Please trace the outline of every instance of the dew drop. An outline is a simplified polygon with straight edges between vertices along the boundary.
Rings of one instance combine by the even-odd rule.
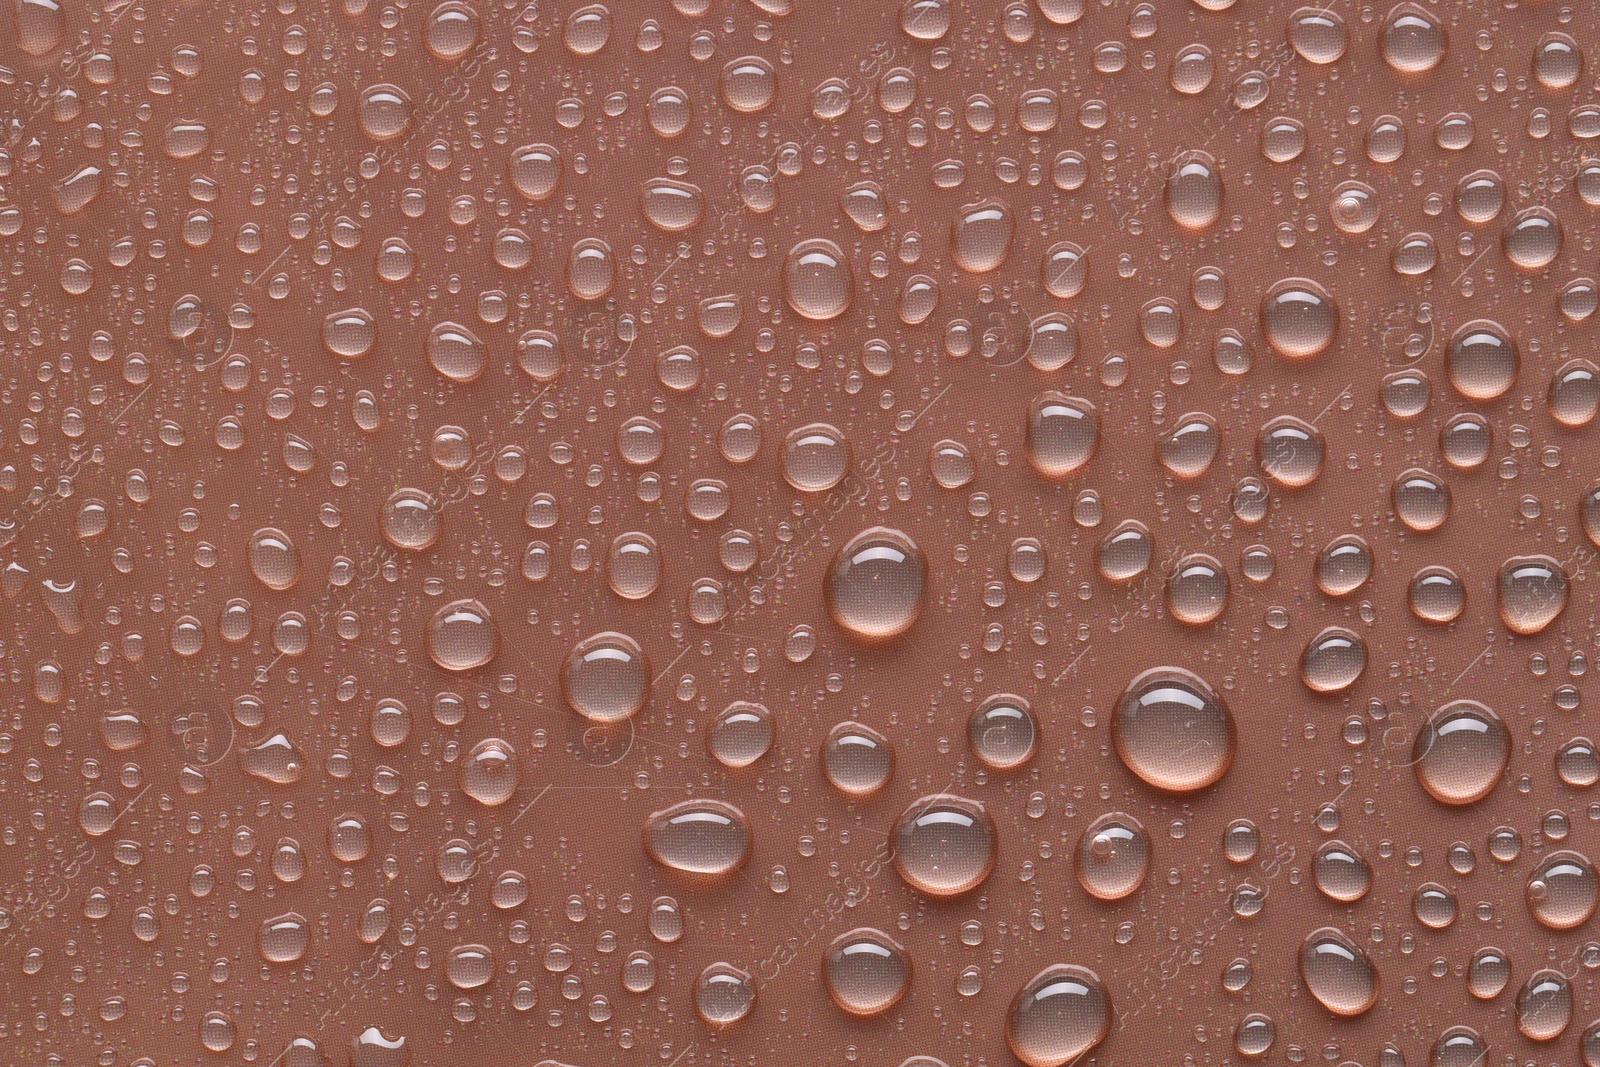
[[[1020,988],[1006,1014],[1006,1039],[1014,1055],[1028,1067],[1065,1067],[1106,1039],[1112,1023],[1112,1002],[1098,975],[1088,969],[1070,964],[1055,964],[1045,968]]]
[[[1459,699],[1445,704],[1433,713],[1418,731],[1413,745],[1412,762],[1417,781],[1435,800],[1455,806],[1472,804],[1488,796],[1499,783],[1510,758],[1511,738],[1500,717],[1486,705],[1471,699]]]
[[[1098,817],[1083,830],[1076,849],[1076,875],[1079,883],[1091,896],[1103,901],[1116,901],[1130,896],[1142,886],[1150,868],[1151,843],[1143,824],[1132,815],[1116,812]]]
[[[1321,1005],[1336,1016],[1351,1017],[1363,1014],[1376,1004],[1380,991],[1379,977],[1366,954],[1349,938],[1335,928],[1324,927],[1310,933],[1302,944],[1299,955],[1300,972],[1307,989]]]
[[[867,1017],[880,1015],[894,1007],[904,996],[910,987],[912,968],[910,956],[900,944],[881,931],[870,928],[857,928],[841,935],[828,946],[823,961],[823,979],[830,996],[840,1008],[854,1016]]]
[[[1207,682],[1182,667],[1156,667],[1134,677],[1118,701],[1112,720],[1112,739],[1119,757],[1128,770],[1147,784],[1167,792],[1184,793],[1205,789],[1221,779],[1233,761],[1238,734],[1232,712]]]
[[[911,628],[922,611],[924,587],[927,579],[927,563],[921,550],[905,533],[886,527],[871,527],[852,538],[840,548],[828,570],[823,587],[830,616],[851,636],[866,643],[880,643],[899,637]]]
[[[970,892],[985,881],[997,862],[998,836],[995,824],[981,803],[949,794],[932,794],[914,801],[899,817],[892,832],[893,864],[908,886],[934,898],[951,898]]]
[[[684,801],[650,815],[644,828],[644,846],[651,859],[665,867],[684,874],[712,877],[727,875],[740,867],[748,857],[751,846],[751,833],[748,819],[738,807],[721,801],[700,799]]]

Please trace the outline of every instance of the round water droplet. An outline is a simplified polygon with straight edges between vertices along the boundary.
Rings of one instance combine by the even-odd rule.
[[[1002,201],[992,199],[960,207],[952,224],[952,256],[958,266],[969,272],[980,273],[994,270],[1002,264],[1009,252],[1015,227],[1014,217],[1010,207]]]
[[[597,238],[584,238],[574,243],[570,252],[567,267],[567,286],[574,296],[587,301],[600,300],[609,294],[615,282],[616,264],[611,248],[604,240]]]
[[[910,988],[912,967],[910,958],[903,946],[881,931],[870,928],[859,928],[841,935],[830,944],[823,959],[823,981],[830,995],[838,1006],[852,1015],[866,1017],[879,1015],[893,1008]]]
[[[1560,615],[1566,606],[1569,594],[1569,580],[1561,564],[1548,555],[1515,556],[1505,561],[1498,573],[1498,596],[1501,619],[1514,633],[1525,635],[1535,634],[1545,629]]]
[[[1446,351],[1447,375],[1453,387],[1466,399],[1481,403],[1499,398],[1509,391],[1516,380],[1520,359],[1516,343],[1500,324],[1486,319],[1478,319],[1465,324],[1453,334]]]
[[[416,488],[402,488],[393,493],[386,501],[381,509],[380,524],[385,539],[396,548],[408,551],[421,551],[431,548],[438,542],[441,531],[441,519],[437,503],[430,494]]]
[[[1362,899],[1372,887],[1372,873],[1370,867],[1360,853],[1342,841],[1328,841],[1318,849],[1313,860],[1313,876],[1318,889],[1331,900],[1340,903],[1350,903]]]
[[[1351,234],[1359,234],[1368,231],[1377,221],[1380,211],[1377,193],[1370,185],[1356,181],[1345,181],[1336,186],[1331,197],[1329,211],[1331,220],[1341,231]]]
[[[1317,693],[1336,693],[1347,689],[1357,681],[1364,670],[1367,660],[1367,648],[1365,640],[1356,632],[1340,627],[1327,627],[1311,640],[1303,651],[1300,668],[1302,680],[1306,687]]]
[[[622,534],[615,538],[608,552],[606,570],[608,584],[615,594],[629,600],[639,600],[650,596],[659,587],[662,567],[662,556],[655,539],[644,533],[635,531]]]
[[[1404,74],[1420,74],[1431,70],[1440,63],[1448,49],[1448,34],[1440,19],[1415,3],[1400,3],[1391,10],[1385,20],[1379,36],[1379,49],[1386,63],[1395,71]]]
[[[1531,1040],[1543,1042],[1552,1040],[1560,1036],[1570,1024],[1573,1004],[1572,990],[1569,982],[1561,971],[1546,968],[1532,973],[1519,992],[1516,1005],[1517,1025],[1523,1036]]]
[[[519,783],[519,770],[515,751],[509,743],[499,738],[491,737],[478,742],[470,749],[460,766],[460,781],[462,791],[470,798],[486,806],[496,806],[504,803],[514,795]]]
[[[1464,221],[1476,224],[1483,224],[1493,220],[1501,211],[1507,195],[1504,181],[1497,172],[1485,168],[1470,172],[1458,180],[1455,192],[1455,200],[1458,213]]]
[[[1158,444],[1158,456],[1163,466],[1176,477],[1187,479],[1199,477],[1207,471],[1216,455],[1221,442],[1221,432],[1215,418],[1203,412],[1190,412],[1174,420],[1172,429],[1162,436]]]
[[[308,949],[310,940],[310,926],[305,917],[295,912],[289,912],[263,921],[258,931],[258,947],[263,959],[271,963],[288,963],[300,960]]]
[[[1299,955],[1301,977],[1312,996],[1329,1011],[1338,1016],[1351,1017],[1363,1014],[1376,1004],[1380,989],[1378,974],[1365,953],[1346,935],[1331,926],[1312,931],[1302,944]]]
[[[935,443],[930,454],[930,471],[938,485],[946,489],[960,488],[970,483],[975,474],[975,464],[969,449],[961,443],[953,440],[946,439]],[[1597,502],[1596,516],[1600,520],[1600,502]],[[1595,528],[1600,531],[1600,522]]]
[[[298,583],[301,573],[301,560],[299,551],[287,534],[275,527],[264,527],[254,532],[249,541],[247,554],[252,573],[268,588],[275,591],[286,591]]]
[[[704,211],[704,195],[699,186],[667,178],[655,178],[644,183],[641,195],[642,210],[646,219],[663,232],[676,233],[690,229],[700,222]]]
[[[1065,1067],[1102,1042],[1109,1033],[1112,1021],[1112,1000],[1095,972],[1072,964],[1056,964],[1045,968],[1020,988],[1007,1011],[1006,1038],[1011,1051],[1026,1067]]]
[[[1419,922],[1431,929],[1445,929],[1454,923],[1459,909],[1456,897],[1450,890],[1434,882],[1427,882],[1418,887],[1413,896],[1413,913]]]
[[[1526,887],[1526,896],[1530,912],[1539,923],[1552,930],[1572,930],[1586,923],[1595,913],[1600,881],[1592,864],[1584,854],[1563,849],[1546,855],[1530,875]]]
[[[1560,252],[1564,233],[1559,219],[1547,208],[1541,206],[1526,209],[1518,214],[1503,234],[1502,243],[1507,259],[1515,266],[1526,271],[1538,271],[1550,265]]]
[[[905,533],[885,527],[872,527],[853,537],[840,548],[828,570],[824,584],[825,599],[832,618],[851,636],[863,642],[880,643],[899,637],[911,628],[922,611],[924,587],[927,579],[927,563],[921,550]]]
[[[436,324],[430,331],[426,344],[427,357],[430,365],[441,376],[451,381],[464,384],[474,382],[482,375],[487,363],[487,349],[483,342],[470,330],[456,323],[447,321]]]
[[[1100,439],[1100,416],[1091,402],[1055,391],[1047,391],[1036,396],[1030,405],[1026,441],[1030,462],[1039,473],[1050,478],[1065,478],[1086,464],[1094,455]]]
[[[1275,1026],[1269,1016],[1259,1013],[1252,1013],[1241,1020],[1235,1031],[1235,1046],[1241,1055],[1251,1058],[1263,1057],[1269,1050],[1275,1039],[1276,1033]]]
[[[454,601],[438,609],[428,624],[425,635],[428,652],[434,663],[444,670],[467,671],[483,667],[493,660],[499,649],[500,641],[499,629],[488,609],[478,600],[468,598]]]
[[[376,325],[371,313],[360,307],[332,313],[325,318],[323,325],[323,342],[332,354],[348,359],[360,358],[370,351],[376,341]]]
[[[1200,677],[1181,667],[1156,667],[1134,677],[1118,701],[1112,720],[1112,739],[1120,759],[1128,770],[1147,784],[1167,792],[1186,793],[1204,789],[1220,780],[1233,762],[1238,734],[1233,716],[1221,697]]]
[[[1412,579],[1408,591],[1408,602],[1414,614],[1424,621],[1436,624],[1445,624],[1455,621],[1464,609],[1466,596],[1463,583],[1455,572],[1443,566],[1422,567]]]
[[[1470,412],[1453,416],[1440,431],[1440,446],[1442,454],[1451,465],[1459,469],[1474,469],[1487,460],[1492,441],[1492,428],[1483,416]]]
[[[548,198],[555,190],[558,184],[561,170],[561,156],[558,150],[549,144],[536,143],[515,148],[510,155],[509,176],[514,187],[527,200],[536,202]]]
[[[1299,120],[1289,116],[1277,116],[1264,124],[1261,140],[1262,154],[1272,162],[1281,164],[1295,160],[1304,152],[1309,138],[1304,124]]]
[[[1501,719],[1492,709],[1474,700],[1460,699],[1445,704],[1433,713],[1418,732],[1413,747],[1412,758],[1414,771],[1420,785],[1436,800],[1451,805],[1472,804],[1489,795],[1502,777],[1510,757],[1511,739]]]
[[[1547,393],[1547,407],[1552,417],[1562,425],[1571,428],[1579,428],[1591,422],[1600,408],[1600,368],[1587,359],[1577,358],[1564,363],[1552,377]]]
[[[1042,281],[1047,292],[1060,299],[1069,299],[1081,292],[1087,281],[1088,263],[1084,249],[1072,242],[1060,242],[1053,245],[1046,251],[1042,264]]]
[[[1486,946],[1477,950],[1469,963],[1467,974],[1467,987],[1470,994],[1480,1000],[1488,1000],[1498,996],[1507,986],[1511,973],[1510,961],[1506,954],[1498,948]]]
[[[1434,1042],[1431,1052],[1431,1067],[1480,1067],[1488,1058],[1489,1046],[1474,1029],[1464,1026],[1453,1026],[1444,1030]]]
[[[1259,316],[1262,332],[1277,354],[1289,360],[1309,359],[1321,353],[1331,345],[1336,336],[1340,315],[1339,308],[1327,290],[1315,282],[1302,278],[1289,278],[1274,284],[1263,299]]]
[[[912,888],[935,898],[950,898],[970,892],[985,881],[997,862],[998,834],[994,823],[982,804],[950,794],[933,794],[914,801],[899,817],[892,833],[893,863],[901,878]]]
[[[1077,327],[1069,318],[1058,312],[1051,312],[1037,318],[1030,324],[1029,339],[1025,357],[1032,366],[1041,371],[1049,372],[1058,370],[1072,362],[1077,352],[1079,339]]]
[[[477,45],[481,32],[481,19],[473,8],[459,0],[447,0],[432,11],[424,28],[424,40],[427,48],[434,57],[448,62],[460,59]]]
[[[1372,551],[1366,540],[1358,535],[1346,534],[1332,540],[1319,553],[1315,567],[1315,578],[1318,588],[1329,597],[1344,597],[1356,591],[1370,579],[1374,564]]]
[[[363,132],[375,141],[385,142],[397,139],[408,130],[412,116],[412,103],[408,93],[396,86],[385,82],[367,88],[361,93],[358,104],[358,121]]]
[[[1257,459],[1263,473],[1284,488],[1301,489],[1315,481],[1322,470],[1325,452],[1325,441],[1321,431],[1311,424],[1295,416],[1277,416],[1263,425],[1257,437]]]
[[[1226,570],[1218,560],[1206,554],[1198,553],[1179,558],[1167,582],[1167,606],[1172,618],[1189,626],[1204,626],[1214,622],[1228,606],[1229,582]]]
[[[738,1022],[753,1010],[756,999],[756,985],[751,975],[727,963],[714,963],[706,968],[697,979],[694,988],[694,1001],[697,1014],[709,1026],[720,1029]]]
[[[463,990],[476,989],[489,983],[495,977],[496,967],[492,950],[483,944],[465,944],[452,947],[446,955],[445,973],[452,985]]]
[[[728,62],[722,69],[720,77],[721,94],[724,102],[736,111],[750,113],[761,111],[771,104],[777,93],[777,77],[772,64],[758,56],[744,56]]]
[[[814,423],[794,429],[785,438],[779,455],[784,479],[796,490],[812,493],[831,491],[848,474],[853,461],[852,449],[846,436],[834,426],[824,423]]]
[[[773,742],[775,730],[772,714],[764,705],[746,701],[733,701],[718,716],[707,730],[707,746],[712,755],[725,766],[736,769],[748,767],[766,755]]]
[[[784,267],[784,286],[787,301],[792,309],[805,318],[817,321],[831,320],[842,314],[850,304],[853,290],[853,274],[848,261],[838,245],[827,239],[812,239],[799,242],[788,253]]]
[[[651,669],[643,649],[631,636],[607,630],[578,642],[563,661],[560,673],[562,692],[570,708],[585,718],[602,725],[621,722],[632,717],[644,707],[649,695]]]
[[[1577,788],[1587,788],[1600,782],[1600,750],[1588,737],[1576,737],[1563,744],[1556,754],[1555,761],[1558,775],[1564,784]]]
[[[862,798],[873,795],[885,786],[893,775],[895,760],[894,750],[887,738],[875,730],[858,722],[845,721],[832,728],[823,743],[821,755],[824,775],[833,786],[851,798]]]
[[[573,54],[580,57],[592,56],[602,50],[609,41],[612,28],[612,18],[609,9],[604,4],[592,4],[577,8],[568,16],[563,31],[563,44]]]
[[[1032,759],[1037,749],[1039,738],[1039,726],[1028,702],[1021,697],[1009,694],[997,694],[986,699],[973,712],[968,721],[968,737],[973,753],[983,764],[997,771],[1013,771]]]
[[[1301,7],[1291,14],[1288,22],[1287,35],[1292,46],[1299,55],[1310,63],[1323,65],[1335,62],[1344,55],[1348,41],[1348,30],[1342,18],[1329,8]]]
[[[1102,576],[1111,582],[1127,582],[1142,575],[1148,570],[1154,549],[1152,534],[1144,523],[1130,519],[1122,522],[1103,538],[1097,547],[1097,566]]]
[[[1080,836],[1076,851],[1076,876],[1081,886],[1095,898],[1105,901],[1121,900],[1133,894],[1142,886],[1150,867],[1151,842],[1143,824],[1134,816],[1114,811],[1097,818],[1085,828]]]
[[[1405,525],[1414,531],[1427,532],[1437,529],[1444,523],[1450,512],[1451,498],[1448,486],[1442,479],[1420,468],[1411,468],[1397,476],[1392,486],[1391,497],[1396,514]]]
[[[1187,229],[1203,229],[1215,224],[1222,214],[1224,189],[1216,160],[1206,152],[1195,150],[1180,153],[1173,161],[1166,181],[1164,193],[1167,212],[1174,222]]]

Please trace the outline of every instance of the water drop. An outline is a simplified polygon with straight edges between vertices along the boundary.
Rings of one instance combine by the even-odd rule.
[[[1124,813],[1114,812],[1098,817],[1083,830],[1076,849],[1076,873],[1079,884],[1092,896],[1103,901],[1116,901],[1130,896],[1141,887],[1149,871],[1151,847],[1149,836],[1139,819]]]
[[[1056,964],[1045,968],[1020,988],[1009,1008],[1006,1019],[1006,1039],[1014,1055],[1028,1067],[1065,1067],[1102,1042],[1109,1033],[1112,1021],[1112,1001],[1097,974],[1085,968],[1069,964]]]
[[[1336,1016],[1351,1017],[1363,1014],[1377,1003],[1380,986],[1377,972],[1364,952],[1349,938],[1335,928],[1324,927],[1309,934],[1302,944],[1299,955],[1300,972],[1307,989],[1320,1004]]]
[[[893,864],[908,886],[937,899],[963,895],[979,886],[992,872],[997,859],[998,836],[995,824],[981,803],[948,794],[933,794],[914,801],[899,817],[892,832]]]
[[[1187,793],[1207,788],[1221,779],[1231,765],[1237,744],[1237,730],[1231,711],[1206,681],[1182,667],[1156,667],[1134,677],[1118,701],[1112,720],[1112,739],[1121,761],[1134,775],[1155,788],[1174,793]]]
[[[1433,798],[1443,803],[1457,806],[1475,803],[1488,795],[1500,781],[1510,757],[1511,739],[1500,717],[1486,705],[1471,699],[1459,699],[1445,704],[1433,713],[1417,733],[1412,752],[1413,768],[1419,783]]]
[[[921,550],[905,533],[885,527],[871,527],[852,538],[839,549],[825,577],[824,592],[830,615],[849,635],[863,642],[878,643],[895,639],[910,629],[922,611],[924,587],[927,579],[927,563]]]

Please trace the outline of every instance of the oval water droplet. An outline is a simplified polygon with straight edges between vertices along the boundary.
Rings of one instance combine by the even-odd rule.
[[[851,636],[863,642],[880,643],[899,637],[912,627],[921,613],[928,566],[921,550],[904,532],[882,526],[866,529],[841,546],[826,574],[824,588],[826,603],[831,616]]]
[[[743,811],[731,804],[709,799],[684,801],[650,815],[644,827],[644,846],[651,859],[665,867],[684,874],[720,878],[738,869],[748,857],[751,847],[750,825]]]
[[[1365,953],[1349,937],[1333,927],[1324,927],[1309,934],[1302,944],[1299,955],[1300,972],[1307,989],[1321,1005],[1336,1016],[1351,1017],[1363,1014],[1376,1004],[1380,990],[1378,973]]]

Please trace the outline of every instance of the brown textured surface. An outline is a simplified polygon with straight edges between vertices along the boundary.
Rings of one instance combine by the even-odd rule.
[[[1495,1061],[1578,1063],[1600,957],[1589,923],[1560,932],[1535,921],[1526,888],[1549,851],[1595,852],[1600,803],[1556,773],[1556,749],[1587,734],[1596,618],[1582,500],[1598,473],[1590,394],[1553,418],[1550,382],[1594,348],[1594,324],[1565,288],[1595,270],[1594,31],[1581,5],[1432,3],[1449,45],[1432,71],[1402,74],[1379,51],[1387,8],[1334,5],[1349,42],[1334,62],[1312,63],[1286,40],[1295,4],[911,4],[914,30],[950,18],[940,40],[917,39],[897,4],[613,3],[604,47],[583,56],[572,5],[71,5],[5,1],[0,17],[2,392],[0,402],[0,1062],[30,1064],[562,1064],[1014,1062],[1005,1033],[1014,994],[1051,963],[1090,968],[1113,1006],[1098,1063],[1238,1063],[1235,1029],[1252,1012],[1272,1019],[1270,1062],[1426,1063],[1446,1027],[1474,1026]],[[1158,665],[1193,670],[1232,708],[1238,752],[1218,784],[1185,796],[1154,790],[1121,762],[1110,724],[1128,681]],[[994,870],[976,891],[945,901],[914,892],[891,862],[895,821],[916,798],[942,791],[982,803],[997,826]],[[902,636],[869,643],[840,625],[835,553],[876,525],[904,532],[925,557],[919,616]],[[1483,801],[1451,807],[1425,793],[1411,764],[1422,721],[1452,699],[1480,700],[1505,721],[1511,761]],[[732,804],[749,822],[749,856],[723,881],[691,880],[653,861],[641,840],[650,814],[689,799]],[[641,711],[598,726],[573,711],[561,666],[576,642],[612,630],[638,641],[651,682]],[[820,981],[827,945],[860,926],[903,944],[912,969],[906,997],[876,1019],[847,1016]],[[1310,996],[1296,963],[1303,938],[1324,925],[1343,929],[1381,976],[1376,1006],[1339,1019]],[[1149,833],[1149,877],[1124,901],[1096,901],[1074,873],[1083,827],[1113,811],[1135,816]],[[1293,277],[1320,284],[1338,308],[1337,338],[1320,355],[1285,360],[1262,330],[1262,296]],[[1048,389],[1092,402],[1100,427],[1093,458],[1064,478],[1041,475],[1029,406]],[[1003,692],[1025,697],[1040,722],[1037,753],[1015,770],[985,768],[967,736],[972,709]],[[852,801],[822,775],[823,741],[847,719],[887,737],[896,767],[880,793]],[[1490,400],[1447,369],[1449,339],[1474,318],[1500,323],[1521,354],[1514,382]],[[1564,612],[1534,634],[1496,599],[1503,562],[1551,556],[1571,582]],[[1326,442],[1321,474],[1297,490],[1263,477],[1256,433],[1282,415],[1312,423]],[[800,492],[781,461],[786,435],[819,422],[850,444],[849,473],[825,492]],[[824,321],[784,270],[794,247],[834,241],[849,266],[847,307]],[[1316,694],[1302,681],[1302,651],[1327,626],[1348,627],[1366,644],[1366,670],[1342,692]],[[495,620],[491,662],[461,672],[426,634],[442,606],[469,598]],[[1174,619],[1167,576],[1191,553],[1213,556],[1230,579],[1219,617],[1198,627]],[[708,753],[709,725],[734,700],[771,709],[772,751],[739,770]],[[1569,976],[1572,1021],[1552,1044],[1531,1042],[1516,992],[1542,966]],[[754,1009],[721,1030],[697,1016],[695,980],[717,962],[752,975]],[[1316,888],[1312,854],[1337,838],[1372,866],[1371,892],[1342,904]],[[1352,532],[1372,546],[1371,581],[1332,598],[1313,579],[1322,546]],[[1467,600],[1457,622],[1430,625],[1407,606],[1411,576],[1430,564],[1459,574]],[[487,806],[462,787],[471,749],[492,737],[515,750],[515,793]],[[1191,479],[1162,466],[1158,441],[1196,412],[1216,426],[1216,457]],[[655,539],[660,586],[638,601],[617,595],[611,544],[635,531]],[[380,515],[399,488],[430,496],[439,539],[418,550],[385,538]],[[1143,576],[1107,581],[1095,546],[1128,519],[1147,525],[1155,550]],[[1393,483],[1415,467],[1449,487],[1449,515],[1431,532],[1396,512]],[[454,382],[429,362],[429,332],[448,321],[481,339],[482,376]],[[655,178],[694,184],[704,204],[693,226],[666,233],[641,205]],[[1480,467],[1447,464],[1439,431],[1462,411],[1482,414],[1494,438]],[[954,221],[987,200],[1010,214],[1011,241],[964,258]],[[776,92],[758,111],[731,107],[724,67],[746,55],[768,61]],[[369,353],[347,360],[326,346],[325,317],[364,308],[376,331]],[[510,177],[517,148],[556,147],[560,181],[534,201]],[[1534,207],[1558,221],[1560,252],[1536,267],[1507,228]],[[1510,986],[1486,1003],[1468,995],[1467,962],[1485,945],[1509,953]],[[269,963],[257,935],[264,920],[294,912],[310,930],[300,959]],[[1482,222],[1463,217],[1456,183],[1481,168],[1499,176],[1505,205]],[[410,97],[406,127],[380,142],[362,94],[386,82]],[[1407,418],[1384,406],[1384,375],[1407,367],[1427,375],[1431,399]],[[1193,151],[1212,159],[1223,196],[1214,218],[1173,176]],[[607,244],[616,280],[595,300],[568,266],[575,245]],[[1572,34],[1586,62],[1565,88],[1535,57],[1548,33]],[[1060,297],[1043,260],[1063,240],[1086,250],[1083,290]],[[271,782],[246,750],[279,735],[298,750],[297,781]],[[279,582],[249,557],[263,527],[286,533],[299,558]],[[1460,915],[1441,930],[1418,921],[1412,895],[1429,881],[1453,891]],[[1074,325],[1073,359],[1046,371],[1037,319],[1055,312]],[[525,374],[517,340],[533,329],[559,338],[560,374]],[[651,95],[670,85],[689,99],[688,128],[669,138],[651,125]],[[1368,185],[1377,217],[1363,233],[1338,224],[1337,185]],[[1173,88],[1173,56],[1201,43],[1216,71],[1199,93]],[[841,196],[865,180],[882,186],[882,227],[853,223]],[[428,47],[432,22],[465,10],[476,30],[453,56]],[[490,982],[452,982],[448,957],[473,944],[493,951]],[[694,348],[701,380],[684,392],[662,383],[659,353]],[[1307,131],[1296,159],[1268,159],[1263,132],[1286,115]],[[350,812],[370,826],[370,850],[342,862],[329,833]],[[971,452],[971,481],[942,487],[934,445],[953,440]],[[1404,154],[1376,162],[1367,133],[1383,114],[1402,120]],[[1394,249],[1417,232],[1438,245],[1431,271],[1397,272]],[[642,416],[658,427],[659,457],[624,456],[620,428]],[[681,940],[652,937],[646,918],[663,894],[682,906]],[[1254,350],[1248,371],[1225,374],[1212,353],[1229,328]],[[1259,826],[1259,853],[1231,863],[1223,831],[1241,818]],[[381,745],[372,718],[384,699],[410,712],[404,739]],[[1010,560],[1018,538],[1037,538],[1049,563],[1036,581]],[[1471,116],[1471,145],[1441,148],[1435,126],[1452,111]],[[723,427],[738,414],[760,427],[759,450],[745,462]],[[830,77],[844,81],[848,111],[819,119],[814,91]],[[624,960],[640,951],[656,961],[652,990],[625,989]],[[758,547],[748,570],[726,566],[722,538],[739,529]],[[726,514],[689,511],[694,482],[723,483]],[[527,875],[527,901],[498,908],[492,890],[508,869]],[[1019,101],[1047,88],[1060,116],[1019,125]],[[1182,320],[1169,346],[1143,308],[1164,297]],[[477,860],[464,882],[440,877],[450,841]],[[374,941],[360,937],[363,914],[381,898],[394,918]],[[1269,486],[1265,517],[1238,514],[1248,478]],[[701,301],[732,295],[739,324],[724,334]],[[1226,278],[1220,307],[1193,295],[1203,266]],[[914,97],[897,112],[883,76],[914,73]],[[931,314],[907,308],[918,275],[938,288]],[[1242,956],[1254,972],[1243,991],[1224,990],[1223,970]],[[1252,544],[1276,558],[1265,582],[1242,570]],[[303,877],[273,861],[284,838],[300,847]],[[1520,834],[1516,856],[1490,856],[1497,827]],[[434,439],[453,425],[468,441],[452,460]],[[411,249],[404,277],[382,250],[395,237]],[[776,203],[750,191],[751,167],[766,168]],[[371,1026],[404,1049],[353,1048]],[[1477,854],[1470,874],[1446,862],[1456,841]],[[506,253],[508,228],[532,246],[526,263]],[[1239,107],[1254,71],[1267,99]]]

